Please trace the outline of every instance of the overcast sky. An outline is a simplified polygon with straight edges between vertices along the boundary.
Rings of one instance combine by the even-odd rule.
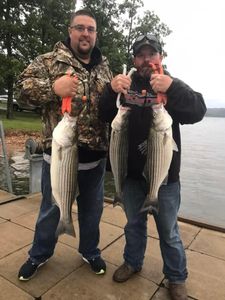
[[[154,1],[144,0],[145,8],[154,12],[160,19],[164,23],[173,31],[165,40],[166,44],[165,49],[168,55],[165,62],[171,75],[181,79],[191,86],[195,90],[202,93],[208,107],[225,107],[225,24],[223,0],[188,0],[184,1],[180,0],[156,0]]]
[[[173,32],[164,40],[166,44],[165,49],[168,55],[164,62],[165,62],[171,75],[183,80],[195,90],[202,93],[208,107],[225,107],[225,43],[225,22],[223,0],[156,0],[152,1],[148,0],[144,0],[144,9],[154,11],[156,15],[160,18],[161,22],[165,23]],[[78,0],[78,6],[81,1]]]

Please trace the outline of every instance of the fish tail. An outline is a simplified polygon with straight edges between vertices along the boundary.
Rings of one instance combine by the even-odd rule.
[[[147,195],[145,200],[140,210],[141,213],[146,211],[150,214],[157,213],[158,215],[158,198],[150,198],[149,195]]]
[[[117,206],[117,205],[121,207],[122,207],[123,211],[124,210],[124,206],[122,202],[122,197],[117,194],[116,194],[114,198],[113,205],[113,207]]]
[[[56,236],[58,237],[60,235],[65,233],[66,234],[70,235],[74,237],[76,237],[75,231],[72,221],[71,223],[67,223],[62,220],[60,220],[56,231]]]

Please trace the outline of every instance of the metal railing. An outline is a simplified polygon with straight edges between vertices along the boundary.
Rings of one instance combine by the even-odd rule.
[[[3,124],[1,120],[0,123],[0,148],[1,146],[0,158],[3,165],[3,178],[5,174],[6,184],[8,188],[8,191],[11,193],[13,193],[12,186],[12,182],[10,173],[10,169],[7,155],[5,141],[5,137],[4,133]]]

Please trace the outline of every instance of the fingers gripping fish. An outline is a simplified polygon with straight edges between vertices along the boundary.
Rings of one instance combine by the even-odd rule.
[[[153,74],[164,74],[163,67],[162,68],[161,62],[157,62],[155,63],[149,63],[149,65],[151,69]],[[165,106],[167,102],[167,97],[165,93],[162,93],[158,92],[157,95],[157,103],[160,104],[158,103],[163,103]]]

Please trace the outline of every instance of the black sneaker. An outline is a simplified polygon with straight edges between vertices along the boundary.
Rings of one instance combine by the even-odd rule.
[[[27,281],[36,275],[37,269],[46,263],[49,260],[44,261],[43,263],[37,264],[36,264],[29,258],[21,267],[18,274],[18,279],[22,281]]]
[[[105,274],[106,270],[106,265],[103,259],[99,256],[100,257],[97,257],[93,259],[87,259],[84,257],[82,257],[84,261],[90,264],[91,268],[97,275],[101,275]]]

